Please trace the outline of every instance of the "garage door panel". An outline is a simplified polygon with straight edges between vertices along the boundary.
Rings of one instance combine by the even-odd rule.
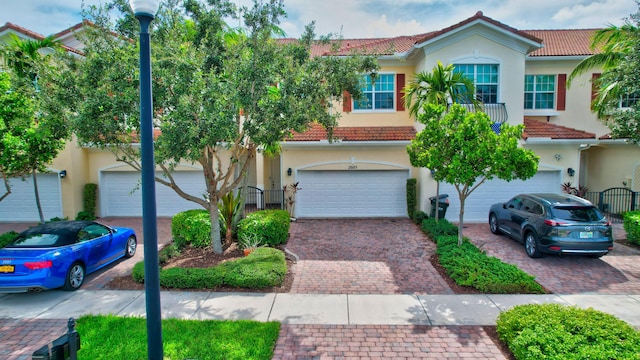
[[[489,208],[492,204],[506,201],[516,195],[523,193],[558,193],[560,190],[560,183],[561,179],[559,171],[540,171],[532,178],[525,180],[514,180],[510,182],[498,179],[487,181],[481,185],[466,199],[465,205],[464,222],[486,222],[488,218],[488,212]],[[450,203],[446,215],[447,220],[457,222],[459,219],[460,203],[457,192],[454,186],[446,183],[440,183],[440,194],[448,194]]]
[[[366,171],[298,171],[298,178],[302,189],[297,195],[297,216],[302,217],[406,217],[406,180],[408,176],[408,171],[378,171],[368,170]]]
[[[140,177],[140,172],[103,172],[101,188],[103,188],[101,195],[103,202],[101,207],[103,216],[113,216],[136,217],[142,216],[142,193],[139,185]],[[181,197],[172,189],[156,182],[156,207],[158,216],[172,216],[181,211],[200,208],[198,204],[186,200]],[[175,180],[184,191],[195,196],[202,196],[205,190],[203,174],[199,172],[184,171],[173,174]],[[158,172],[157,177],[162,175]]]
[[[10,179],[9,182],[11,186],[11,194],[0,202],[0,221],[39,221],[39,216],[35,199],[33,180],[32,175],[24,180],[17,178]],[[44,174],[37,174],[37,180],[39,191],[40,202],[45,220],[63,216],[61,191],[60,180],[57,173],[48,173]]]

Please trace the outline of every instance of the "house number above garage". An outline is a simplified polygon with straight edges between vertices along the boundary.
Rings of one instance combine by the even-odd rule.
[[[353,164],[352,164],[348,166],[348,170],[356,170],[358,169],[357,165]]]

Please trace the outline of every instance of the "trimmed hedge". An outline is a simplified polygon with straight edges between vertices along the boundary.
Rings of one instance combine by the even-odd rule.
[[[501,340],[506,343],[516,359],[636,359],[640,359],[640,334],[633,327],[621,320],[611,315],[591,309],[583,309],[555,304],[529,304],[516,306],[509,310],[501,313],[497,320],[497,331]]]
[[[241,220],[238,224],[238,239],[256,237],[261,239],[264,245],[273,247],[287,243],[290,226],[290,217],[287,211],[283,210],[261,210],[247,215],[246,218]]]
[[[438,255],[440,264],[445,268],[447,275],[459,285],[472,287],[486,293],[505,294],[516,293],[525,293],[536,294],[545,293],[544,289],[535,281],[535,277],[529,275],[513,265],[504,263],[497,258],[488,256],[482,252],[466,238],[460,246],[458,246],[458,228],[444,218],[437,221],[432,218],[423,220],[421,228],[431,239],[435,239],[437,247],[436,254]]]
[[[246,257],[226,262],[210,268],[172,268],[160,270],[160,285],[166,288],[189,289],[213,289],[224,286],[243,288],[259,289],[282,285],[287,271],[286,259],[282,251],[271,248],[257,248]],[[133,267],[132,275],[133,279],[140,283],[144,282],[144,262],[139,262]]]
[[[640,245],[640,211],[631,211],[624,214],[624,221],[623,225],[625,230],[627,234],[627,241]]]
[[[201,209],[194,209],[181,212],[175,215],[172,219],[172,224],[171,229],[174,242],[179,249],[181,249],[188,244],[194,247],[201,248],[205,248],[211,244],[211,223],[209,213],[207,210]]]
[[[0,235],[0,248],[2,248],[9,244],[12,241],[17,237],[18,233],[14,231],[9,231]]]
[[[458,246],[458,236],[439,236],[436,240],[439,259],[441,265],[445,268],[448,275],[459,285],[473,287],[485,293],[502,294],[524,293],[531,294],[540,294],[545,293],[544,289],[535,281],[535,277],[527,274],[514,265],[505,263],[495,257],[489,256],[483,253],[473,244],[466,237],[461,246]]]
[[[408,215],[410,219],[414,219],[416,211],[417,203],[417,178],[410,178],[406,180],[406,191],[407,209]]]

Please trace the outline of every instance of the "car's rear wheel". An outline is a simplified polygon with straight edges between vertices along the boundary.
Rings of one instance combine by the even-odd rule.
[[[525,236],[525,249],[528,256],[532,258],[537,258],[541,257],[541,252],[540,252],[538,243],[536,235],[532,232],[530,230]]]
[[[491,213],[489,218],[489,222],[490,230],[493,234],[501,234],[501,232],[499,229],[497,222],[497,216],[493,213]]]
[[[80,288],[84,282],[85,276],[85,271],[84,266],[80,263],[76,262],[68,269],[63,289],[66,291],[74,291]]]
[[[137,248],[137,241],[135,237],[134,236],[130,236],[127,241],[126,243],[125,254],[125,258],[130,258],[134,256],[136,252]]]

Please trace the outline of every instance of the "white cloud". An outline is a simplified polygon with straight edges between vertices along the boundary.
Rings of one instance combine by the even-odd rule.
[[[289,15],[288,19],[283,19],[281,26],[290,37],[298,37],[304,29],[304,25],[316,20],[316,34],[340,33],[347,38],[409,35],[442,29],[474,15],[478,11],[482,11],[485,15],[510,26],[520,29],[547,29],[603,27],[611,23],[618,25],[622,23],[621,19],[637,11],[638,7],[634,0],[437,0],[285,0],[285,8]],[[46,35],[63,30],[81,21],[80,14],[82,0],[5,0],[0,15],[0,25],[8,21]],[[251,5],[252,0],[234,0],[239,5]],[[83,0],[89,4],[98,4],[107,0]]]

